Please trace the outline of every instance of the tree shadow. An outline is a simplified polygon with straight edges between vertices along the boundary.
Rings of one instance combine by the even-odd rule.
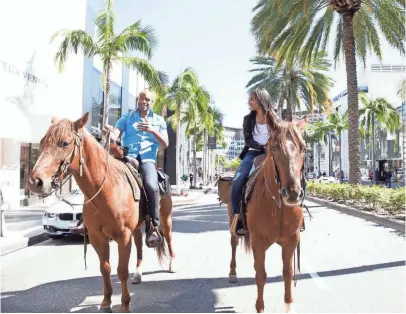
[[[174,280],[170,280],[170,273],[168,279],[160,281],[146,281],[138,285],[129,285],[129,290],[132,297],[130,308],[131,312],[214,312],[231,313],[235,312],[233,305],[217,307],[218,301],[214,290],[218,289],[251,286],[255,290],[255,278],[239,278],[238,284],[230,284],[227,278],[197,278]],[[49,312],[53,313],[68,312],[98,312],[99,305],[103,298],[103,285],[102,276],[57,281],[44,284],[42,284],[26,290],[1,293],[2,312],[6,313],[17,312]],[[405,260],[368,265],[318,272],[319,277],[332,277],[398,267],[405,267]],[[121,290],[120,283],[117,276],[111,276],[113,291],[113,311],[117,312],[119,308]],[[283,276],[267,277],[267,283],[283,282]],[[312,278],[310,274],[298,274],[298,281]]]

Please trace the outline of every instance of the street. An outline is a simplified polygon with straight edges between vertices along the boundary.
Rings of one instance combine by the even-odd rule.
[[[310,221],[306,213],[306,230],[301,233],[301,273],[297,285],[293,290],[294,308],[296,312],[345,312],[349,313],[372,312],[406,312],[405,297],[405,270],[406,248],[404,235],[388,228],[323,207],[311,202],[306,202],[314,218]],[[144,275],[142,284],[129,286],[132,297],[130,309],[134,312],[214,312],[219,313],[242,312],[255,312],[256,290],[253,256],[248,254],[239,246],[237,253],[238,284],[228,283],[229,264],[231,253],[226,206],[217,204],[215,193],[202,196],[201,204],[180,206],[174,210],[173,223],[177,273],[167,273],[167,261],[163,268],[158,264],[154,251],[144,246]],[[84,264],[82,239],[49,240],[3,256],[1,266],[1,312],[96,312],[103,297],[103,287],[98,258],[92,247],[88,247],[86,271]],[[264,295],[266,312],[284,312],[281,248],[274,244],[268,251],[266,260],[268,279]],[[113,311],[118,312],[121,296],[120,282],[117,277],[117,245],[111,241],[110,260],[112,268],[113,302]],[[130,263],[130,277],[135,270],[136,253],[134,245]]]

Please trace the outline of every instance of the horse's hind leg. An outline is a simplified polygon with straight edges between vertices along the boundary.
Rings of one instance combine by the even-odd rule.
[[[132,278],[132,283],[134,284],[138,284],[142,282],[142,269],[143,249],[143,244],[142,231],[140,227],[133,232],[134,240],[136,246],[137,254],[137,259],[136,270]]]
[[[112,312],[111,305],[111,298],[113,291],[110,278],[111,268],[109,261],[109,245],[108,238],[102,239],[90,233],[89,235],[90,242],[99,256],[100,266],[100,271],[103,277],[104,287],[104,298],[100,306],[100,310],[103,312]]]
[[[126,312],[126,313],[130,312],[129,308],[129,304],[131,299],[128,289],[129,266],[129,262],[131,250],[131,233],[129,230],[125,230],[123,234],[121,239],[118,240],[119,261],[117,271],[118,277],[121,282],[122,294],[120,312]]]
[[[294,252],[297,246],[299,240],[300,234],[296,234],[290,238],[288,242],[282,249],[283,270],[283,274],[285,289],[284,299],[287,313],[291,312],[293,310],[292,307],[293,300],[292,295],[292,284],[293,272],[292,261]]]
[[[231,256],[230,268],[229,277],[229,282],[231,283],[235,283],[237,282],[236,263],[236,249],[238,245],[238,238],[234,235],[232,233],[231,238],[231,249],[232,247]],[[231,208],[231,203],[227,205],[228,209],[229,219],[229,225],[231,229],[231,224],[232,222],[233,216]]]
[[[162,231],[168,246],[170,257],[169,272],[176,272],[175,263],[175,254],[173,249],[172,234],[172,199],[170,195],[168,195],[160,199],[160,218]]]

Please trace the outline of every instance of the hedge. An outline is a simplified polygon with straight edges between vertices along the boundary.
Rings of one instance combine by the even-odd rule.
[[[384,210],[391,214],[397,214],[402,211],[405,212],[405,204],[406,200],[404,188],[393,189],[383,188],[379,186],[354,185],[344,184],[325,184],[309,181],[307,184],[306,191],[309,195],[338,202],[343,202],[352,203],[364,210],[375,211]]]

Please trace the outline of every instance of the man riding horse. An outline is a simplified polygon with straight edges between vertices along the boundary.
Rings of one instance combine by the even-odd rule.
[[[146,224],[146,241],[149,247],[155,247],[161,244],[162,238],[159,229],[159,198],[158,177],[155,163],[159,146],[166,148],[168,147],[167,125],[163,118],[153,112],[151,106],[153,102],[153,97],[151,92],[147,91],[143,91],[139,93],[137,110],[124,115],[117,121],[114,127],[107,125],[104,127],[102,132],[105,136],[109,131],[111,141],[117,141],[124,132],[123,142],[123,146],[128,148],[127,158],[137,162],[138,160],[139,170],[142,176],[147,200],[143,196],[141,199],[141,207],[150,218]],[[82,225],[71,230],[77,233],[83,232],[84,226]]]

